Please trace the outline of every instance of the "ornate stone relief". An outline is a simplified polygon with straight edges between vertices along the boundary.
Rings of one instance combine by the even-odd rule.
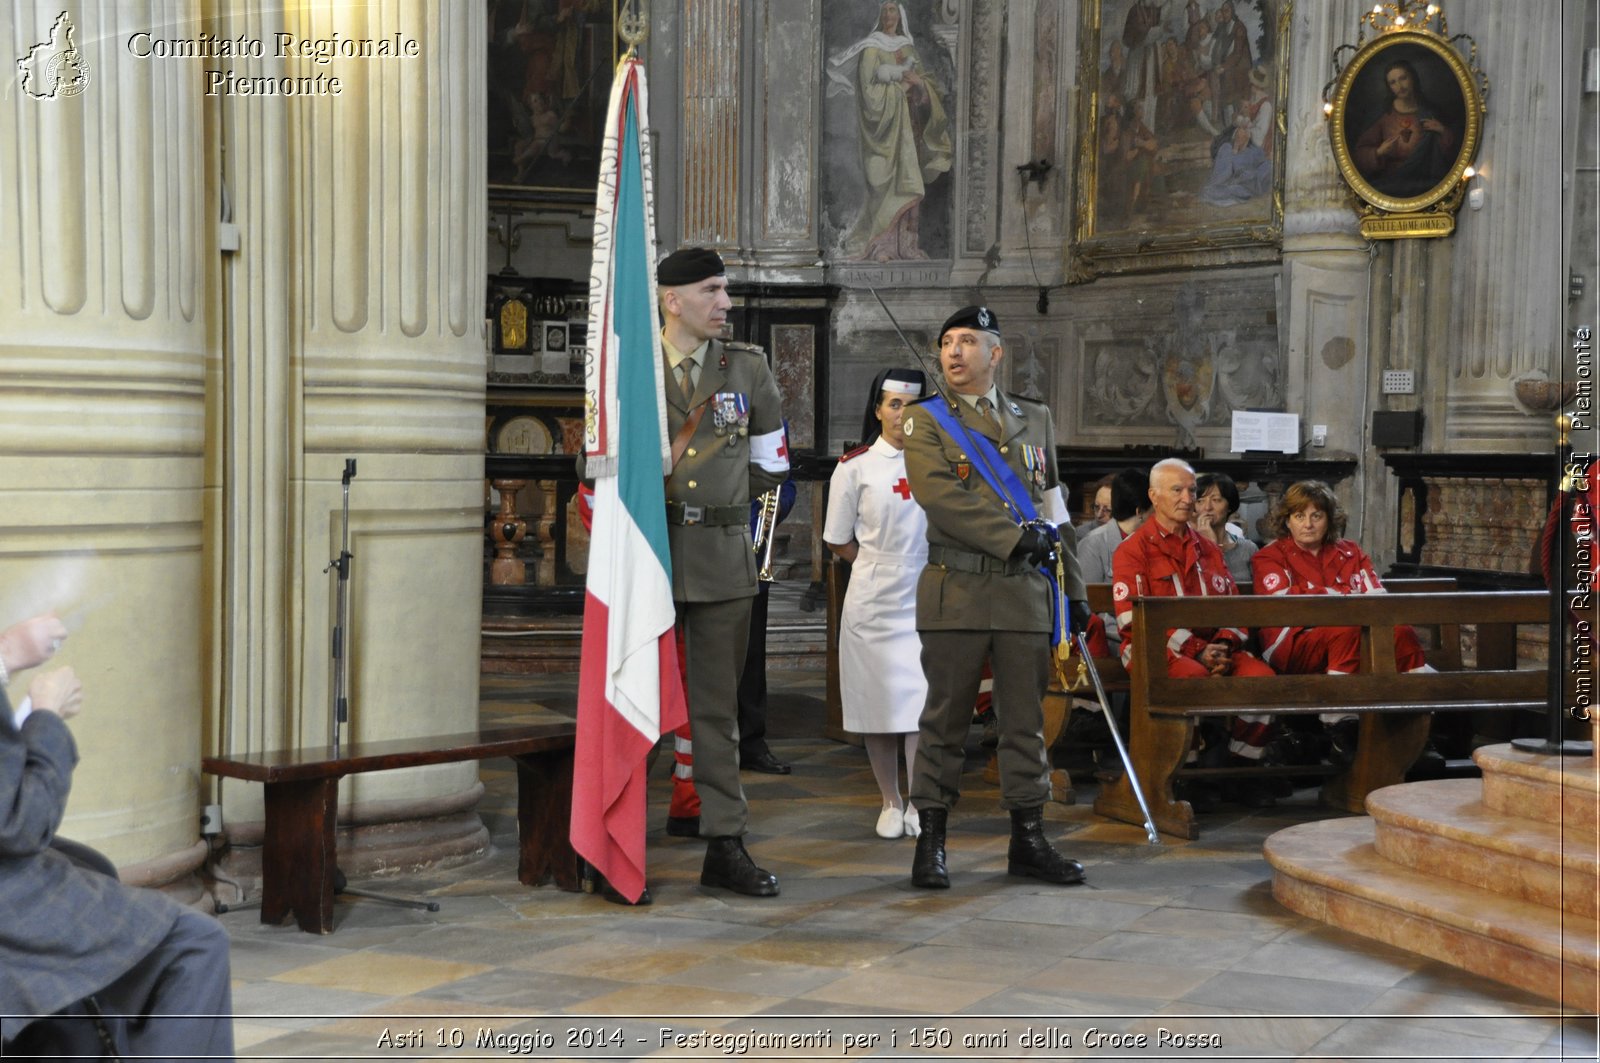
[[[1269,286],[1237,286],[1222,293],[1198,281],[1188,281],[1172,291],[1170,313],[1161,313],[1156,292],[1143,296],[1145,313],[1129,314],[1124,304],[1122,313],[1099,322],[1094,336],[1083,343],[1083,408],[1078,423],[1086,427],[1177,427],[1180,446],[1195,447],[1200,429],[1226,427],[1234,409],[1283,409],[1286,401]]]

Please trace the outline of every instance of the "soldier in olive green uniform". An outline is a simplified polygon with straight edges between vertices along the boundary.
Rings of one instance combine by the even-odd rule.
[[[958,799],[964,747],[986,657],[992,662],[1003,807],[1011,811],[1012,829],[1007,871],[1062,884],[1082,882],[1082,866],[1058,853],[1042,834],[1042,808],[1050,793],[1041,704],[1050,676],[1052,588],[1036,567],[1052,553],[1047,532],[1020,524],[1008,512],[968,445],[947,433],[928,406],[947,401],[937,395],[909,409],[904,417],[906,470],[913,496],[928,514],[929,559],[917,586],[917,626],[922,642],[922,663],[929,685],[910,796],[922,821],[912,874],[914,886],[946,889],[945,836],[948,812]],[[1075,538],[1058,485],[1053,419],[1047,406],[1001,393],[993,381],[1002,350],[997,319],[986,307],[967,307],[953,315],[940,331],[941,367],[961,425],[993,443],[1000,457],[1021,480],[1039,514],[1059,526],[1073,630],[1090,616],[1075,556]]]
[[[683,249],[665,258],[658,268],[669,432],[677,459],[665,489],[674,598],[686,656],[687,696],[694,750],[694,781],[701,800],[700,834],[709,839],[701,883],[755,896],[777,895],[777,878],[756,866],[742,845],[748,811],[739,776],[737,689],[746,654],[752,602],[757,592],[757,566],[749,531],[750,500],[783,482],[788,470],[778,388],[760,348],[719,340],[730,304],[723,262],[713,250]],[[699,418],[684,444],[685,424]]]

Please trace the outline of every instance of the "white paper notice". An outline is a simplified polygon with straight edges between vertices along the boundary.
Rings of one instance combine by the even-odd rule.
[[[1252,451],[1275,452],[1290,454],[1297,453],[1300,448],[1299,415],[1295,414],[1234,411],[1232,417],[1231,451],[1237,453]]]

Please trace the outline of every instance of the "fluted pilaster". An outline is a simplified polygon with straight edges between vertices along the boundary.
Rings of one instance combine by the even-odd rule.
[[[1531,449],[1550,449],[1552,435],[1548,413],[1525,410],[1516,400],[1513,381],[1536,371],[1555,378],[1561,351],[1565,287],[1560,249],[1565,228],[1563,213],[1563,101],[1576,99],[1581,67],[1563,65],[1565,20],[1561,0],[1533,0],[1512,6],[1486,0],[1455,0],[1447,6],[1452,31],[1470,33],[1479,43],[1479,63],[1492,82],[1478,163],[1487,204],[1481,211],[1464,210],[1455,239],[1455,262],[1449,273],[1450,310],[1436,326],[1440,341],[1433,352],[1449,366],[1444,384],[1448,411],[1443,446],[1455,450],[1502,450],[1519,439]]]
[[[233,5],[219,22],[236,34],[284,31],[306,38],[414,38],[419,54],[409,58],[258,61],[238,73],[338,77],[341,92],[269,107],[243,96],[221,100],[225,170],[243,240],[224,273],[223,300],[230,325],[223,344],[217,458],[220,475],[222,673],[227,724],[220,743],[231,752],[327,741],[330,731],[330,641],[337,585],[326,567],[341,549],[344,458],[359,462],[349,495],[351,625],[348,742],[464,730],[476,725],[481,573],[483,350],[480,332],[484,246],[484,13],[479,6],[404,1],[380,6],[315,3],[284,12],[275,5]],[[376,807],[411,816],[458,810],[459,797],[476,791],[475,763],[353,778],[341,790],[342,817],[372,823]],[[224,787],[225,819],[236,824],[260,819],[259,788],[230,782]]]
[[[749,240],[739,229],[741,94],[739,58],[747,5],[740,0],[683,0],[678,75],[681,80],[680,158],[682,198],[681,244],[736,249]]]

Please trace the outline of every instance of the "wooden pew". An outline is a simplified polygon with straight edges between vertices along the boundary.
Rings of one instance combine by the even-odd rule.
[[[331,934],[334,895],[335,833],[338,781],[346,775],[434,764],[505,757],[515,760],[518,774],[519,881],[536,886],[552,878],[563,890],[580,890],[578,860],[569,839],[575,729],[574,721],[563,720],[450,734],[348,744],[337,754],[328,746],[202,758],[204,772],[265,784],[265,826],[262,856],[262,923],[278,924],[292,911],[302,931]]]
[[[1368,792],[1399,782],[1426,744],[1431,713],[1505,709],[1546,710],[1546,670],[1509,666],[1504,652],[1518,625],[1548,624],[1549,598],[1546,591],[1395,593],[1381,595],[1134,599],[1133,661],[1128,746],[1159,831],[1190,839],[1199,836],[1192,807],[1174,797],[1173,782],[1180,776],[1268,772],[1308,774],[1306,768],[1183,768],[1197,719],[1242,713],[1303,714],[1333,712],[1357,714],[1361,720],[1356,761],[1325,784],[1321,799],[1332,807],[1362,813]],[[1224,625],[1255,629],[1265,626],[1352,626],[1362,628],[1360,674],[1339,676],[1317,675],[1246,678],[1171,679],[1166,675],[1166,633],[1170,628]],[[1439,674],[1395,674],[1394,642],[1396,625],[1439,629],[1441,650],[1430,657]],[[1126,774],[1103,787],[1094,807],[1097,813],[1135,824],[1144,822]],[[1461,668],[1458,626],[1472,622],[1495,649],[1470,670]]]

